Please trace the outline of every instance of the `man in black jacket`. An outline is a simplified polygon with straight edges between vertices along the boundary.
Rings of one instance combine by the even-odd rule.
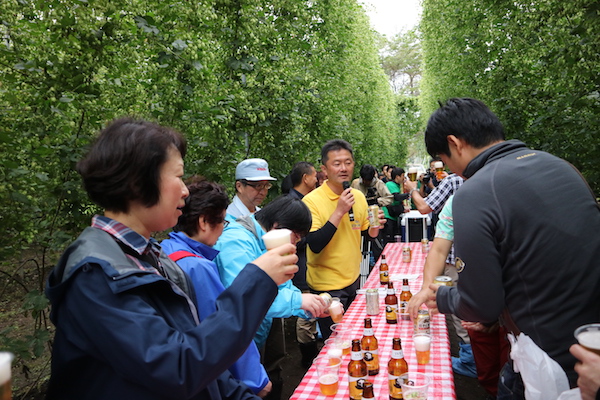
[[[575,359],[567,350],[575,341],[573,331],[580,325],[598,321],[600,313],[600,269],[597,264],[600,259],[600,209],[588,185],[575,168],[563,160],[544,152],[530,149],[517,140],[505,141],[503,127],[497,117],[481,101],[464,98],[451,99],[430,117],[425,135],[427,150],[433,156],[439,156],[451,170],[467,179],[455,196],[453,207],[455,234],[456,265],[460,275],[458,287],[440,287],[427,306],[439,308],[440,312],[454,314],[466,321],[493,323],[503,314],[512,317],[513,326],[506,317],[507,328],[522,331],[563,367],[572,386],[576,383]],[[502,372],[499,387],[499,397],[509,387],[523,386],[509,361]]]

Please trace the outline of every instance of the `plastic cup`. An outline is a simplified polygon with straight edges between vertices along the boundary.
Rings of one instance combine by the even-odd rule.
[[[333,336],[325,340],[324,344],[326,349],[326,355],[332,360],[338,359],[340,362],[344,354],[343,353],[343,341],[339,338]]]
[[[291,243],[291,237],[292,231],[284,228],[285,229],[273,229],[263,235],[262,238],[268,251],[287,243]]]
[[[600,355],[600,323],[596,323],[590,324],[583,325],[579,327],[575,330],[574,335],[580,345],[593,352]]]
[[[413,337],[413,341],[417,358],[417,363],[421,365],[429,364],[430,357],[431,335],[427,334],[415,334]]]
[[[335,297],[333,297],[331,303],[331,304],[328,310],[329,314],[332,319],[334,323],[338,323],[342,321],[344,310],[343,306],[339,298]]]
[[[408,372],[402,375],[401,375],[399,379],[401,384],[403,397],[405,399],[411,399],[426,400],[427,398],[429,386],[431,382],[431,378],[427,375],[423,373],[417,372]]]
[[[339,386],[339,370],[341,362],[341,359],[337,358],[333,359],[326,356],[320,356],[315,358],[313,362],[316,366],[317,374],[321,393],[326,396],[334,396],[337,394]]]
[[[11,364],[14,357],[12,353],[6,352],[0,352],[0,400],[9,400],[12,398],[11,383]]]
[[[343,352],[343,356],[344,355],[350,354],[351,350],[352,342],[352,331],[349,327],[342,324],[332,324],[330,328],[332,331],[332,337],[336,338],[340,340]]]

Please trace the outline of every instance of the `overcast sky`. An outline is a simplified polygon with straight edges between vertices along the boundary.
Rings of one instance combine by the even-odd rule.
[[[406,31],[417,25],[419,21],[421,12],[421,0],[358,0],[363,4],[371,20],[372,27],[379,32],[390,37],[397,33]]]

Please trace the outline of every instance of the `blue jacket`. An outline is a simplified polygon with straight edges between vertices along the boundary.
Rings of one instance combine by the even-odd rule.
[[[230,223],[225,229],[215,245],[215,249],[221,251],[215,259],[221,279],[225,287],[229,287],[246,264],[254,260],[267,251],[262,236],[266,233],[252,214],[238,219]],[[263,346],[269,333],[273,318],[286,318],[292,315],[307,319],[306,313],[300,308],[302,303],[302,292],[289,280],[279,286],[278,294],[270,308],[254,339],[259,349]]]
[[[225,289],[220,279],[217,267],[213,261],[219,251],[202,243],[195,241],[182,232],[173,232],[169,234],[169,239],[163,241],[161,245],[165,253],[169,255],[178,251],[186,251],[195,255],[180,259],[176,262],[189,276],[196,291],[196,296],[198,307],[198,312],[202,321],[216,311],[216,299]],[[258,393],[270,382],[266,372],[260,361],[260,355],[256,346],[253,341],[246,351],[229,369],[233,376],[246,384],[253,392]]]
[[[194,301],[179,286],[157,274],[139,269],[123,252],[115,240],[101,229],[87,228],[65,252],[49,277],[46,293],[52,304],[51,319],[56,328],[52,359],[52,370],[46,399],[100,400],[113,399],[143,400],[258,399],[244,384],[233,378],[227,370],[245,351],[277,292],[272,279],[252,263],[242,270],[239,277],[216,301],[217,311],[198,324]],[[162,253],[160,260],[168,276],[185,276],[179,267]]]

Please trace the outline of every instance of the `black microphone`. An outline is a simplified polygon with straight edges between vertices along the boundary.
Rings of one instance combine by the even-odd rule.
[[[352,223],[354,220],[354,215],[352,207],[351,207],[349,211],[349,218]],[[350,188],[350,184],[348,181],[344,181],[343,184],[344,191],[345,190],[349,188]]]

